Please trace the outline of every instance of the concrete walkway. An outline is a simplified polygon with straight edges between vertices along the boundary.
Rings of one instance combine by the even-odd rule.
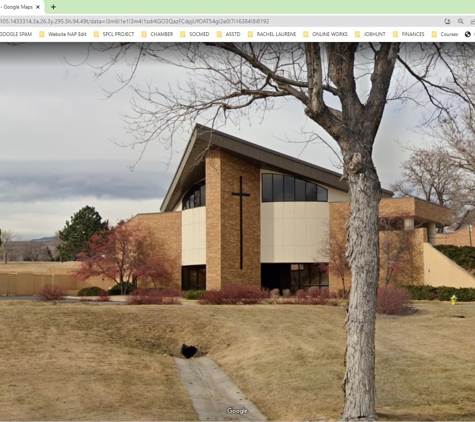
[[[181,382],[186,389],[189,395],[193,406],[198,416],[200,421],[266,421],[266,419],[253,403],[249,401],[224,371],[212,360],[205,357],[188,359],[173,358],[180,372]]]

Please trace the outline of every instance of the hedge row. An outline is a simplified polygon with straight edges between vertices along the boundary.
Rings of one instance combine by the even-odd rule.
[[[442,286],[438,287],[426,286],[427,285],[419,286],[414,286],[403,286],[410,294],[412,300],[432,300],[449,301],[452,296],[455,295],[458,301],[466,302],[475,301],[475,288],[458,288]]]
[[[460,247],[452,245],[438,245],[434,247],[440,252],[446,256],[460,266],[469,272],[473,272],[475,269],[475,247],[467,246],[462,246]]]

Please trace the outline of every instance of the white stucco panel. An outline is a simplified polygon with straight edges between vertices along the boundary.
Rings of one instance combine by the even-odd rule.
[[[199,207],[197,208],[189,209],[182,211],[182,265],[206,265],[206,207]]]
[[[328,262],[329,257],[322,253],[322,244],[328,241],[329,213],[329,204],[325,202],[276,202],[274,203],[261,203],[261,263],[296,262],[300,263],[309,262]]]

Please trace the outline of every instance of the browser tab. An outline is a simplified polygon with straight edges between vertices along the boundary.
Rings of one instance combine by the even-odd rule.
[[[10,15],[23,16],[27,15],[31,16],[36,15],[40,15],[44,13],[44,5],[43,0],[7,0],[0,5],[0,15]]]

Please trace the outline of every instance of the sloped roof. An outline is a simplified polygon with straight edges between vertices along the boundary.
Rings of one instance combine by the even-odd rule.
[[[197,124],[194,129],[174,177],[161,205],[160,211],[173,211],[185,193],[196,183],[205,178],[205,168],[204,155],[208,149],[223,149],[228,153],[248,162],[259,168],[291,175],[316,182],[345,192],[349,190],[346,181],[340,180],[342,175],[338,173],[274,151],[219,131]],[[393,192],[383,189],[383,196],[391,197]]]

